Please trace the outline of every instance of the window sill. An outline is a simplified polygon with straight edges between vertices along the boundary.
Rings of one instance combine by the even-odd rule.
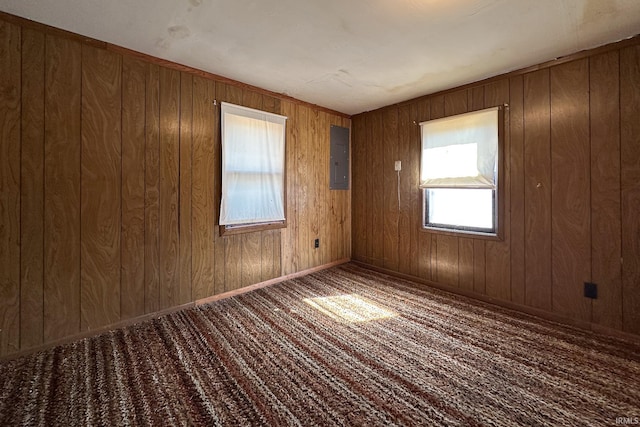
[[[248,225],[230,227],[222,225],[220,227],[220,236],[226,237],[232,235],[263,231],[268,230],[279,229],[287,227],[286,220],[285,221],[269,223],[264,223]]]
[[[503,241],[504,239],[499,234],[492,234],[477,232],[461,230],[445,229],[425,227],[423,226],[419,228],[419,231],[425,233],[436,234],[454,237],[468,238],[473,239],[493,241]]]

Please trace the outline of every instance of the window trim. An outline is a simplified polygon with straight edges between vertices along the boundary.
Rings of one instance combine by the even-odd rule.
[[[426,192],[430,187],[420,188],[422,200],[422,212],[421,223],[419,230],[423,232],[460,237],[465,237],[503,241],[504,237],[505,193],[505,184],[504,148],[506,141],[506,125],[508,122],[508,104],[497,106],[498,118],[498,137],[497,160],[497,171],[496,182],[494,207],[495,211],[495,232],[486,232],[475,230],[467,230],[450,226],[436,227],[426,224],[427,208],[427,200]],[[461,114],[460,115],[496,108],[496,106]],[[458,188],[475,188],[470,186],[466,187],[455,187]],[[435,188],[444,188],[442,187],[432,187]],[[454,115],[447,117],[454,117]]]
[[[219,224],[220,220],[220,205],[222,198],[222,193],[220,192],[220,198],[218,202],[217,217],[217,221],[219,228],[219,236],[224,237],[241,234],[286,228],[288,215],[287,208],[287,126],[286,128],[287,117],[279,114],[224,102],[231,106],[246,110],[250,110],[275,116],[280,116],[285,118],[284,131],[284,148],[283,171],[282,175],[283,183],[283,206],[284,220],[242,224],[226,225]],[[220,110],[220,119],[219,133],[220,143],[220,160],[222,157],[222,107]],[[220,166],[220,181],[221,183],[223,171],[221,161]]]
[[[426,219],[428,212],[429,205],[427,193],[430,190],[444,189],[441,186],[436,188],[422,188],[423,194],[423,220],[425,229],[434,230],[449,230],[456,233],[464,233],[484,235],[491,236],[495,236],[497,231],[497,227],[496,228],[489,231],[479,228],[468,226],[460,226],[445,224],[431,223],[427,224]],[[492,191],[492,199],[494,223],[497,226],[498,222],[498,204],[497,189]],[[471,187],[454,187],[450,189],[475,189]]]
[[[232,226],[220,225],[220,236],[227,236],[269,230],[281,229],[287,227],[287,220],[277,222],[269,222],[252,224],[244,225],[238,225]],[[286,214],[286,205],[285,207],[285,216]],[[285,198],[286,196],[286,190],[285,192]]]

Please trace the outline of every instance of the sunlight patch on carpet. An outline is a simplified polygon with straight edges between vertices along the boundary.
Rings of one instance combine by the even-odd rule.
[[[348,294],[327,297],[305,298],[303,301],[324,314],[338,321],[357,322],[365,322],[390,318],[397,317],[396,313],[385,309],[371,302],[364,299],[356,294]]]

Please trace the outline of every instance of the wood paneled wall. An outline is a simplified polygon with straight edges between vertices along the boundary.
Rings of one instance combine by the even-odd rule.
[[[585,324],[589,323],[640,335],[640,39],[599,49],[589,54],[576,55],[576,59],[542,65],[525,72],[512,74],[355,116],[353,120],[353,258],[374,266],[418,277],[499,301],[540,310]],[[418,186],[420,138],[419,122],[494,106],[510,104],[506,120],[504,194],[504,240],[494,241],[463,236],[455,237],[421,230],[421,196]],[[593,300],[583,297],[583,281],[598,284],[598,298]],[[394,160],[401,160],[399,205],[397,199]]]
[[[47,27],[0,19],[0,292],[0,356],[5,355],[270,279],[350,257],[351,192],[329,190],[329,137],[331,124],[350,127],[350,119],[305,104],[280,98],[236,84],[124,54]],[[219,104],[222,100],[287,116],[287,229],[220,237],[217,223],[220,197],[220,157]],[[314,238],[320,238],[320,248],[313,249]]]

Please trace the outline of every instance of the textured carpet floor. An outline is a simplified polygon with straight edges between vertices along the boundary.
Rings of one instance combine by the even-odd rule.
[[[640,346],[619,339],[599,338],[576,330],[424,288],[349,264],[218,302],[0,364],[0,425],[352,425],[498,425],[616,425],[617,417],[640,418]]]

